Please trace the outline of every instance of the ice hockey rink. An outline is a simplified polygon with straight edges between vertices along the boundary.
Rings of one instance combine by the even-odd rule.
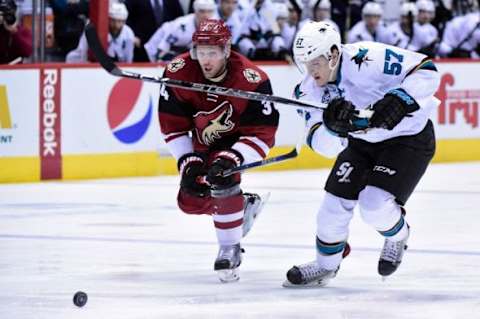
[[[217,250],[213,225],[209,216],[186,216],[176,208],[177,176],[162,177],[13,184],[0,184],[0,319],[65,318],[105,318],[109,319],[140,318],[324,318],[329,319],[480,318],[480,163],[432,165],[406,206],[408,219],[412,230],[408,250],[399,271],[383,282],[375,269],[383,240],[379,235],[363,223],[357,213],[351,224],[350,241],[353,253],[343,262],[339,275],[326,288],[305,290],[281,288],[285,273],[293,264],[307,262],[314,258],[315,215],[322,197],[327,170],[244,173],[244,190],[262,193],[271,192],[270,200],[243,244],[245,249],[240,282],[221,284],[212,269]],[[79,308],[72,304],[73,293],[80,290],[88,293],[89,299],[85,307]]]

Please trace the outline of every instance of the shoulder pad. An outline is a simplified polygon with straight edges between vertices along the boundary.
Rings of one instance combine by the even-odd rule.
[[[249,83],[258,83],[262,81],[262,77],[260,73],[256,70],[251,68],[247,68],[243,70],[243,74],[246,79]]]
[[[170,62],[167,66],[168,71],[172,73],[174,73],[182,69],[186,64],[185,60],[182,58],[176,58]]]

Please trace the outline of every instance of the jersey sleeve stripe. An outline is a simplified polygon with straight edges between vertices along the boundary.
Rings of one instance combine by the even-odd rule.
[[[312,149],[313,149],[312,144],[313,137],[316,131],[322,124],[322,122],[320,122],[315,124],[310,128],[310,129],[308,133],[306,141],[308,146]]]
[[[421,69],[425,70],[429,70],[437,72],[438,71],[434,63],[429,58],[425,58],[420,63],[407,73],[405,77],[407,77],[416,71]]]
[[[269,151],[269,147],[262,141],[259,139],[255,137],[241,137],[238,142],[245,144],[249,146],[255,150],[262,158],[265,158]]]
[[[174,132],[176,133],[172,133],[164,135],[164,139],[166,143],[167,143],[173,140],[182,136],[184,136],[188,135],[188,132]]]
[[[193,145],[191,137],[188,136],[188,134],[177,134],[168,139],[169,140],[165,139],[166,144],[169,151],[172,155],[177,161],[185,154],[193,152]]]

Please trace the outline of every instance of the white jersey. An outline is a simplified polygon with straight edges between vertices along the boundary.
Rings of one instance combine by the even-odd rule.
[[[387,28],[386,35],[386,39],[385,43],[402,48],[414,51],[417,51],[425,47],[430,45],[437,40],[438,35],[438,31],[430,24],[419,25],[416,21],[413,26],[413,38],[406,34],[404,32],[401,28],[399,21],[391,25]]]
[[[242,22],[245,20],[250,11],[252,7],[252,1],[246,0],[239,0],[238,3],[237,9],[234,11],[237,12],[239,17]]]
[[[453,49],[457,49],[460,43],[461,44],[459,48],[469,51],[473,51],[480,42],[480,15],[477,11],[463,16],[457,17],[447,23],[443,36],[442,42],[440,43],[439,50],[439,56],[447,56]]]
[[[320,87],[315,82],[308,74],[295,90],[295,96],[303,100],[328,104],[334,98],[340,96],[353,103],[356,109],[365,109],[384,97],[386,93],[394,89],[404,89],[418,104],[420,109],[412,113],[410,117],[406,117],[392,130],[380,128],[372,128],[349,134],[353,137],[374,143],[400,136],[405,136],[417,134],[424,128],[429,118],[431,111],[441,103],[434,96],[439,84],[439,76],[434,65],[425,55],[395,47],[375,42],[358,42],[353,44],[342,45],[343,50],[336,82]],[[346,139],[341,139],[329,133],[324,126],[322,116],[323,111],[310,112],[307,118],[307,129],[309,130],[315,125],[321,125],[307,143],[316,151],[326,156],[334,156],[344,148]]]
[[[275,33],[280,33],[280,30],[275,30],[278,26],[276,21],[275,8],[270,1],[265,1],[259,10],[252,7],[247,14],[243,23],[241,31],[241,38],[247,38],[255,42],[256,46],[259,48],[268,48],[268,35]]]
[[[434,42],[439,40],[438,35],[438,31],[436,27],[429,23],[421,24],[417,24],[417,28],[422,31],[420,31],[419,36],[421,36],[420,42],[421,42],[422,47],[428,46]]]
[[[195,14],[192,13],[162,24],[160,28],[156,31],[144,46],[151,62],[155,62],[161,60],[167,53],[174,56],[191,48],[192,42],[192,36],[196,29],[196,23]],[[212,17],[217,19],[217,16]]]
[[[352,29],[348,33],[348,43],[353,43],[362,41],[385,42],[386,32],[386,28],[385,24],[381,21],[379,23],[376,30],[373,34],[369,32],[366,26],[365,21],[362,20],[355,24]]]
[[[119,62],[125,62],[129,63],[133,61],[134,41],[135,36],[132,30],[129,26],[125,24],[117,37],[113,38],[109,32],[108,37],[108,45],[107,54],[114,59]],[[88,61],[88,44],[86,39],[85,34],[82,34],[77,48],[69,52],[66,57],[66,63],[73,63],[84,62]]]
[[[235,44],[238,40],[239,39],[242,27],[242,21],[240,17],[240,14],[238,10],[235,10],[230,17],[226,20],[219,14],[220,19],[224,20],[226,25],[227,25],[230,30],[232,34],[232,43]]]

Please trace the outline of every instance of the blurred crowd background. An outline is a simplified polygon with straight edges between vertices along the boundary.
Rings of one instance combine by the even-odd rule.
[[[340,32],[345,43],[364,41],[377,41],[424,53],[432,57],[480,58],[480,12],[477,0],[421,0],[413,1],[391,0],[366,1],[362,0],[156,0],[109,0],[108,54],[119,62],[167,62],[173,57],[190,49],[192,33],[203,19],[218,18],[225,20],[232,32],[234,49],[254,60],[292,60],[291,51],[296,32],[308,21],[326,21],[335,25]],[[89,62],[88,47],[83,30],[89,18],[89,0],[46,0],[44,13],[46,21],[45,40],[45,62]],[[0,63],[30,63],[34,46],[32,42],[32,0],[0,0]]]

